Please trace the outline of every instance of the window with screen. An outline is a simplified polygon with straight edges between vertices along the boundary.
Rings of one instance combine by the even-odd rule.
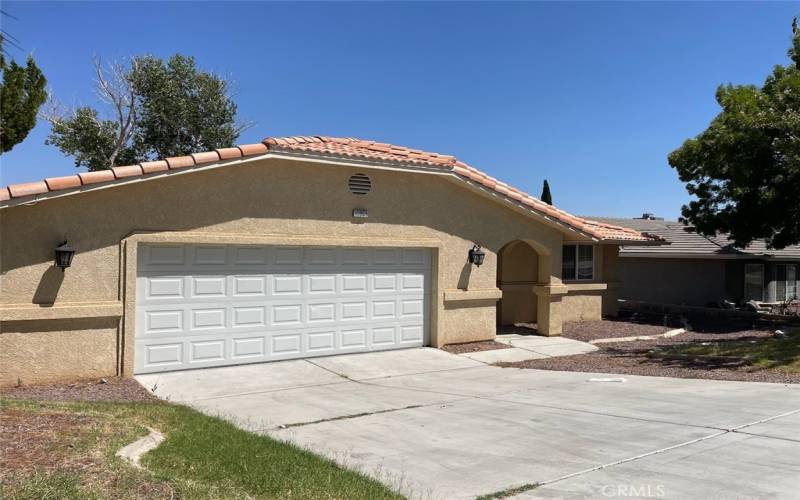
[[[564,245],[562,251],[562,280],[568,281],[577,280],[590,280],[594,279],[594,247],[591,245]]]

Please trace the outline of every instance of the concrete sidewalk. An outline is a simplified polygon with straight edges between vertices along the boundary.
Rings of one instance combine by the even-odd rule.
[[[415,498],[466,498],[541,483],[518,492],[519,498],[623,498],[651,496],[661,498],[793,498],[800,486],[800,386],[790,385],[624,376],[625,383],[591,382],[609,375],[500,368],[430,348],[415,349],[142,376],[136,377],[159,396],[189,404],[209,414],[218,414],[247,429],[300,445],[372,476]]]
[[[504,334],[498,334],[495,341],[511,346],[510,348],[464,353],[458,355],[487,364],[502,362],[516,362],[535,359],[582,354],[598,350],[594,345],[588,343],[561,337],[548,337],[536,335]]]

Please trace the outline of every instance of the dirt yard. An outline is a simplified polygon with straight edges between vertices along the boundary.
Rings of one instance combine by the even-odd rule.
[[[113,377],[106,379],[83,381],[66,384],[49,384],[0,388],[0,398],[45,401],[114,401],[118,402],[147,401],[154,402],[158,399],[132,379]]]
[[[499,349],[506,349],[512,346],[491,340],[490,341],[468,342],[469,343],[450,344],[442,347],[442,350],[454,354],[460,354]]]

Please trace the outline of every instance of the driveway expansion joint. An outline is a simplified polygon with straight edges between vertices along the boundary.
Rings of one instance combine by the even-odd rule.
[[[335,375],[344,379],[347,381],[355,381],[349,377],[345,374],[339,373],[326,367],[320,365],[316,363],[310,359],[304,359],[304,361],[316,367]]]
[[[776,436],[767,434],[761,434],[753,432],[749,432],[736,430],[733,430],[732,433],[741,434],[756,437],[786,441],[797,443],[800,443],[800,439],[794,439],[780,436]]]
[[[420,408],[427,405],[410,405],[404,407],[379,410],[371,412],[364,412],[321,419],[313,421],[292,423],[288,424],[281,424],[276,427],[260,429],[260,431],[280,430],[317,424],[342,420],[346,420],[368,416],[388,413],[405,410]]]
[[[317,424],[343,420],[347,420],[371,416],[421,408],[440,406],[466,400],[471,398],[463,398],[458,400],[448,401],[446,403],[439,401],[433,403],[410,405],[402,407],[385,409],[368,412],[363,412],[355,414],[351,414],[325,418],[313,421],[292,423],[290,424],[283,424],[273,427],[259,429],[255,430],[258,432],[279,431],[292,428],[301,427]]]

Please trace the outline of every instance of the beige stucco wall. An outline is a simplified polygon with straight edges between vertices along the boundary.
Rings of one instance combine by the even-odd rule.
[[[0,210],[0,310],[33,304],[84,304],[116,302],[124,306],[119,348],[123,353],[122,370],[130,375],[132,359],[135,276],[135,245],[149,234],[156,234],[165,241],[192,234],[190,241],[251,242],[260,238],[277,243],[290,238],[333,245],[339,242],[369,246],[384,244],[431,247],[436,254],[431,335],[433,345],[493,338],[496,321],[496,298],[445,302],[444,295],[450,290],[465,289],[475,294],[497,291],[497,252],[512,240],[524,240],[537,249],[537,283],[559,283],[563,231],[472,189],[452,177],[276,159],[262,160],[127,184]],[[38,373],[38,380],[88,376],[115,371],[117,346],[109,348],[112,335],[116,343],[116,328],[87,330],[75,324],[38,320],[25,327],[26,333],[2,331],[0,340],[3,355],[16,361],[0,365],[0,381],[16,380],[18,373]],[[65,273],[52,266],[53,248],[66,238],[77,250],[73,264]],[[364,198],[350,194],[346,179],[355,172],[367,172],[373,180],[373,191]],[[467,251],[475,241],[487,251],[484,265],[479,268],[466,263]],[[545,316],[552,334],[560,332],[559,313]],[[352,208],[367,208],[370,217],[364,222],[352,219]],[[29,353],[43,360],[35,371],[24,368]]]
[[[562,298],[562,322],[589,321],[601,320],[602,315],[603,291],[581,291],[579,292],[570,292]]]
[[[445,344],[461,343],[484,340],[490,340],[495,338],[496,324],[496,315],[495,300],[462,304],[449,304],[445,306],[444,329],[447,333]]]
[[[81,319],[21,321],[7,321],[0,324],[0,385],[33,384],[68,380],[98,378],[117,374],[118,320],[111,318],[83,318]]]

